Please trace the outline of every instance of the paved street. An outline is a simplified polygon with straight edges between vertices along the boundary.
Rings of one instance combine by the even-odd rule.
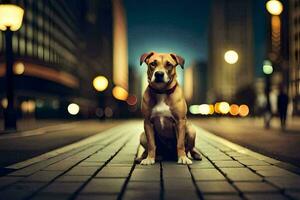
[[[204,160],[195,162],[191,166],[178,165],[174,162],[163,161],[152,166],[143,166],[133,163],[136,155],[141,153],[139,146],[139,133],[143,130],[142,121],[129,121],[98,134],[54,151],[47,153],[26,161],[6,167],[13,171],[0,179],[0,199],[112,199],[233,199],[300,199],[300,176],[282,167],[281,162],[246,149],[212,134],[198,127],[198,133],[196,145],[204,156]]]
[[[14,163],[22,161],[30,158],[47,152],[52,150],[75,142],[100,132],[103,130],[111,127],[123,122],[115,121],[103,121],[101,122],[96,120],[92,121],[81,121],[77,122],[63,121],[51,121],[41,120],[36,122],[32,121],[28,123],[28,121],[23,120],[18,122],[19,128],[19,132],[15,133],[0,134],[0,168],[8,165]]]
[[[300,136],[300,119],[298,118],[290,119],[287,124],[287,130],[283,132],[280,128],[280,123],[278,118],[272,118],[271,129],[267,130],[264,127],[263,120],[258,118],[257,119],[247,118],[209,118],[205,119],[194,119],[193,121],[194,123],[219,136],[227,139],[233,142],[256,151],[274,158],[300,166],[300,156],[299,152]]]

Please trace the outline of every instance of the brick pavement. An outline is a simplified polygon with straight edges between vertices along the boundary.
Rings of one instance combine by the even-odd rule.
[[[143,127],[141,121],[132,121],[105,131],[93,140],[69,151],[59,154],[54,154],[46,159],[30,162],[29,166],[19,165],[10,166],[14,171],[0,178],[0,199],[36,199],[40,200],[45,199],[76,199],[80,200],[99,199],[123,199],[127,200],[136,199],[228,199],[232,200],[237,199],[300,199],[300,176],[278,165],[280,162],[271,158],[255,153],[217,137],[199,128],[196,144],[204,156],[203,161],[195,161],[191,166],[178,165],[174,162],[164,161],[151,166],[143,166],[133,163],[139,149],[139,134]]]

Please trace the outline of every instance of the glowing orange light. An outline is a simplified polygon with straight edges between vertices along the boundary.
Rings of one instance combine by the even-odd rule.
[[[113,96],[117,99],[119,100],[126,101],[128,97],[128,92],[123,88],[119,86],[115,86],[112,91]]]
[[[219,105],[219,109],[218,107],[219,111],[223,114],[227,114],[230,110],[230,107],[228,103],[226,102],[221,102]]]
[[[235,104],[232,104],[230,107],[230,114],[234,116],[238,115],[239,113],[239,106]]]
[[[217,102],[214,106],[214,108],[215,112],[219,114],[220,113],[221,113],[219,109],[220,102]]]
[[[244,105],[240,105],[239,110],[239,115],[243,117],[246,117],[249,113],[249,107],[247,105],[243,104]]]

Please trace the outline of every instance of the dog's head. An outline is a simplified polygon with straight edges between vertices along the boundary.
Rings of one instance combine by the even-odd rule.
[[[176,66],[180,65],[183,70],[185,61],[182,57],[172,53],[161,53],[151,52],[149,53],[145,53],[141,56],[140,61],[140,65],[141,65],[145,62],[148,66],[147,74],[148,76],[148,83],[153,87],[158,88],[156,89],[161,89],[165,88],[174,81],[176,80]]]

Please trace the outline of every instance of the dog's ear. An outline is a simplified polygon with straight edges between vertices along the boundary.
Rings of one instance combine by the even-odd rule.
[[[140,65],[144,64],[142,63],[147,61],[146,60],[150,58],[154,53],[155,52],[148,52],[150,53],[145,53],[141,55],[140,60]]]
[[[185,61],[184,58],[181,57],[181,56],[171,53],[173,54],[170,54],[173,59],[177,62],[177,65],[180,65],[183,70],[184,68]]]

